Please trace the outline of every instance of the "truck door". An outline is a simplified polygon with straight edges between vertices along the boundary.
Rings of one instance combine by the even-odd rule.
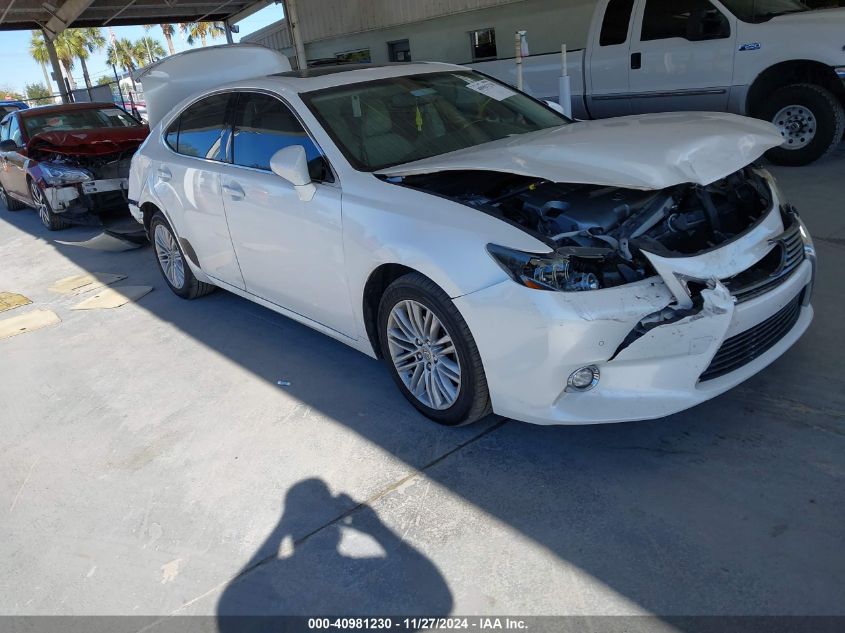
[[[587,103],[590,116],[594,118],[602,118],[630,114],[629,83],[629,72],[628,59],[632,33],[631,23],[634,12],[635,0],[604,0],[597,8],[591,32],[591,45],[588,49],[587,66]]]
[[[632,113],[684,110],[722,111],[727,109],[730,89],[732,82],[736,35],[736,20],[708,0],[640,0],[634,24],[634,32],[629,58],[630,65],[629,84]]]

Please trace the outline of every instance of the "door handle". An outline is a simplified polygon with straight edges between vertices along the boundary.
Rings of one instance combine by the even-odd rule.
[[[239,184],[235,182],[228,183],[223,183],[222,188],[223,192],[227,194],[231,199],[236,200],[242,200],[245,196],[245,192]]]
[[[631,54],[631,69],[638,70],[636,69],[641,69],[642,65],[642,53],[637,52]]]
[[[161,166],[157,170],[157,174],[159,178],[163,181],[170,181],[172,178],[172,173],[167,167]]]

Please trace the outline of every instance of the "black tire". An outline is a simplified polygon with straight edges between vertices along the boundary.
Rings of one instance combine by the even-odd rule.
[[[486,378],[480,356],[473,337],[465,321],[446,293],[428,278],[418,273],[409,273],[393,282],[385,291],[379,304],[378,317],[379,338],[382,355],[395,382],[407,400],[424,415],[436,423],[446,426],[460,426],[470,424],[489,415],[492,411]],[[392,361],[387,334],[389,316],[394,307],[403,300],[412,300],[421,304],[435,315],[449,334],[455,346],[461,369],[460,387],[456,401],[448,409],[438,410],[425,405],[407,388]]]
[[[782,88],[774,92],[758,113],[759,118],[778,124],[774,119],[787,106],[802,106],[812,113],[815,136],[808,144],[798,149],[790,149],[788,143],[768,151],[766,157],[775,164],[787,166],[800,166],[807,165],[821,158],[836,148],[841,141],[845,132],[845,109],[836,96],[828,90],[816,84],[794,84]]]
[[[216,286],[198,280],[192,272],[186,260],[177,236],[162,213],[156,212],[150,221],[149,232],[150,240],[152,244],[156,262],[163,278],[173,293],[184,299],[192,300],[209,294],[215,290]],[[161,227],[160,231],[166,231],[173,239],[173,245],[178,252],[183,270],[183,280],[181,286],[175,285],[164,270],[160,253],[161,245],[156,244],[157,227]]]
[[[54,213],[41,187],[33,180],[29,180],[30,194],[33,202],[33,206],[37,213],[43,225],[50,231],[58,231],[69,227],[71,223],[58,214]]]
[[[0,203],[2,203],[8,211],[18,211],[26,208],[26,205],[11,197],[0,184]]]

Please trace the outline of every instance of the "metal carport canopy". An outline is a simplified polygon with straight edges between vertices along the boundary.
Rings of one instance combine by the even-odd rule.
[[[273,3],[273,0],[0,0],[0,30],[45,29],[52,37],[67,28],[111,26],[210,21],[236,22]]]

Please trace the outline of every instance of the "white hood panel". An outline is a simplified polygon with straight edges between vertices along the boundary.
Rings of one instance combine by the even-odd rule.
[[[685,183],[707,185],[744,167],[784,141],[772,123],[725,113],[681,113],[651,114],[576,123],[558,128],[507,138],[386,169],[376,173],[389,176],[398,176],[460,170],[477,170],[505,172],[559,182],[655,190]]]

